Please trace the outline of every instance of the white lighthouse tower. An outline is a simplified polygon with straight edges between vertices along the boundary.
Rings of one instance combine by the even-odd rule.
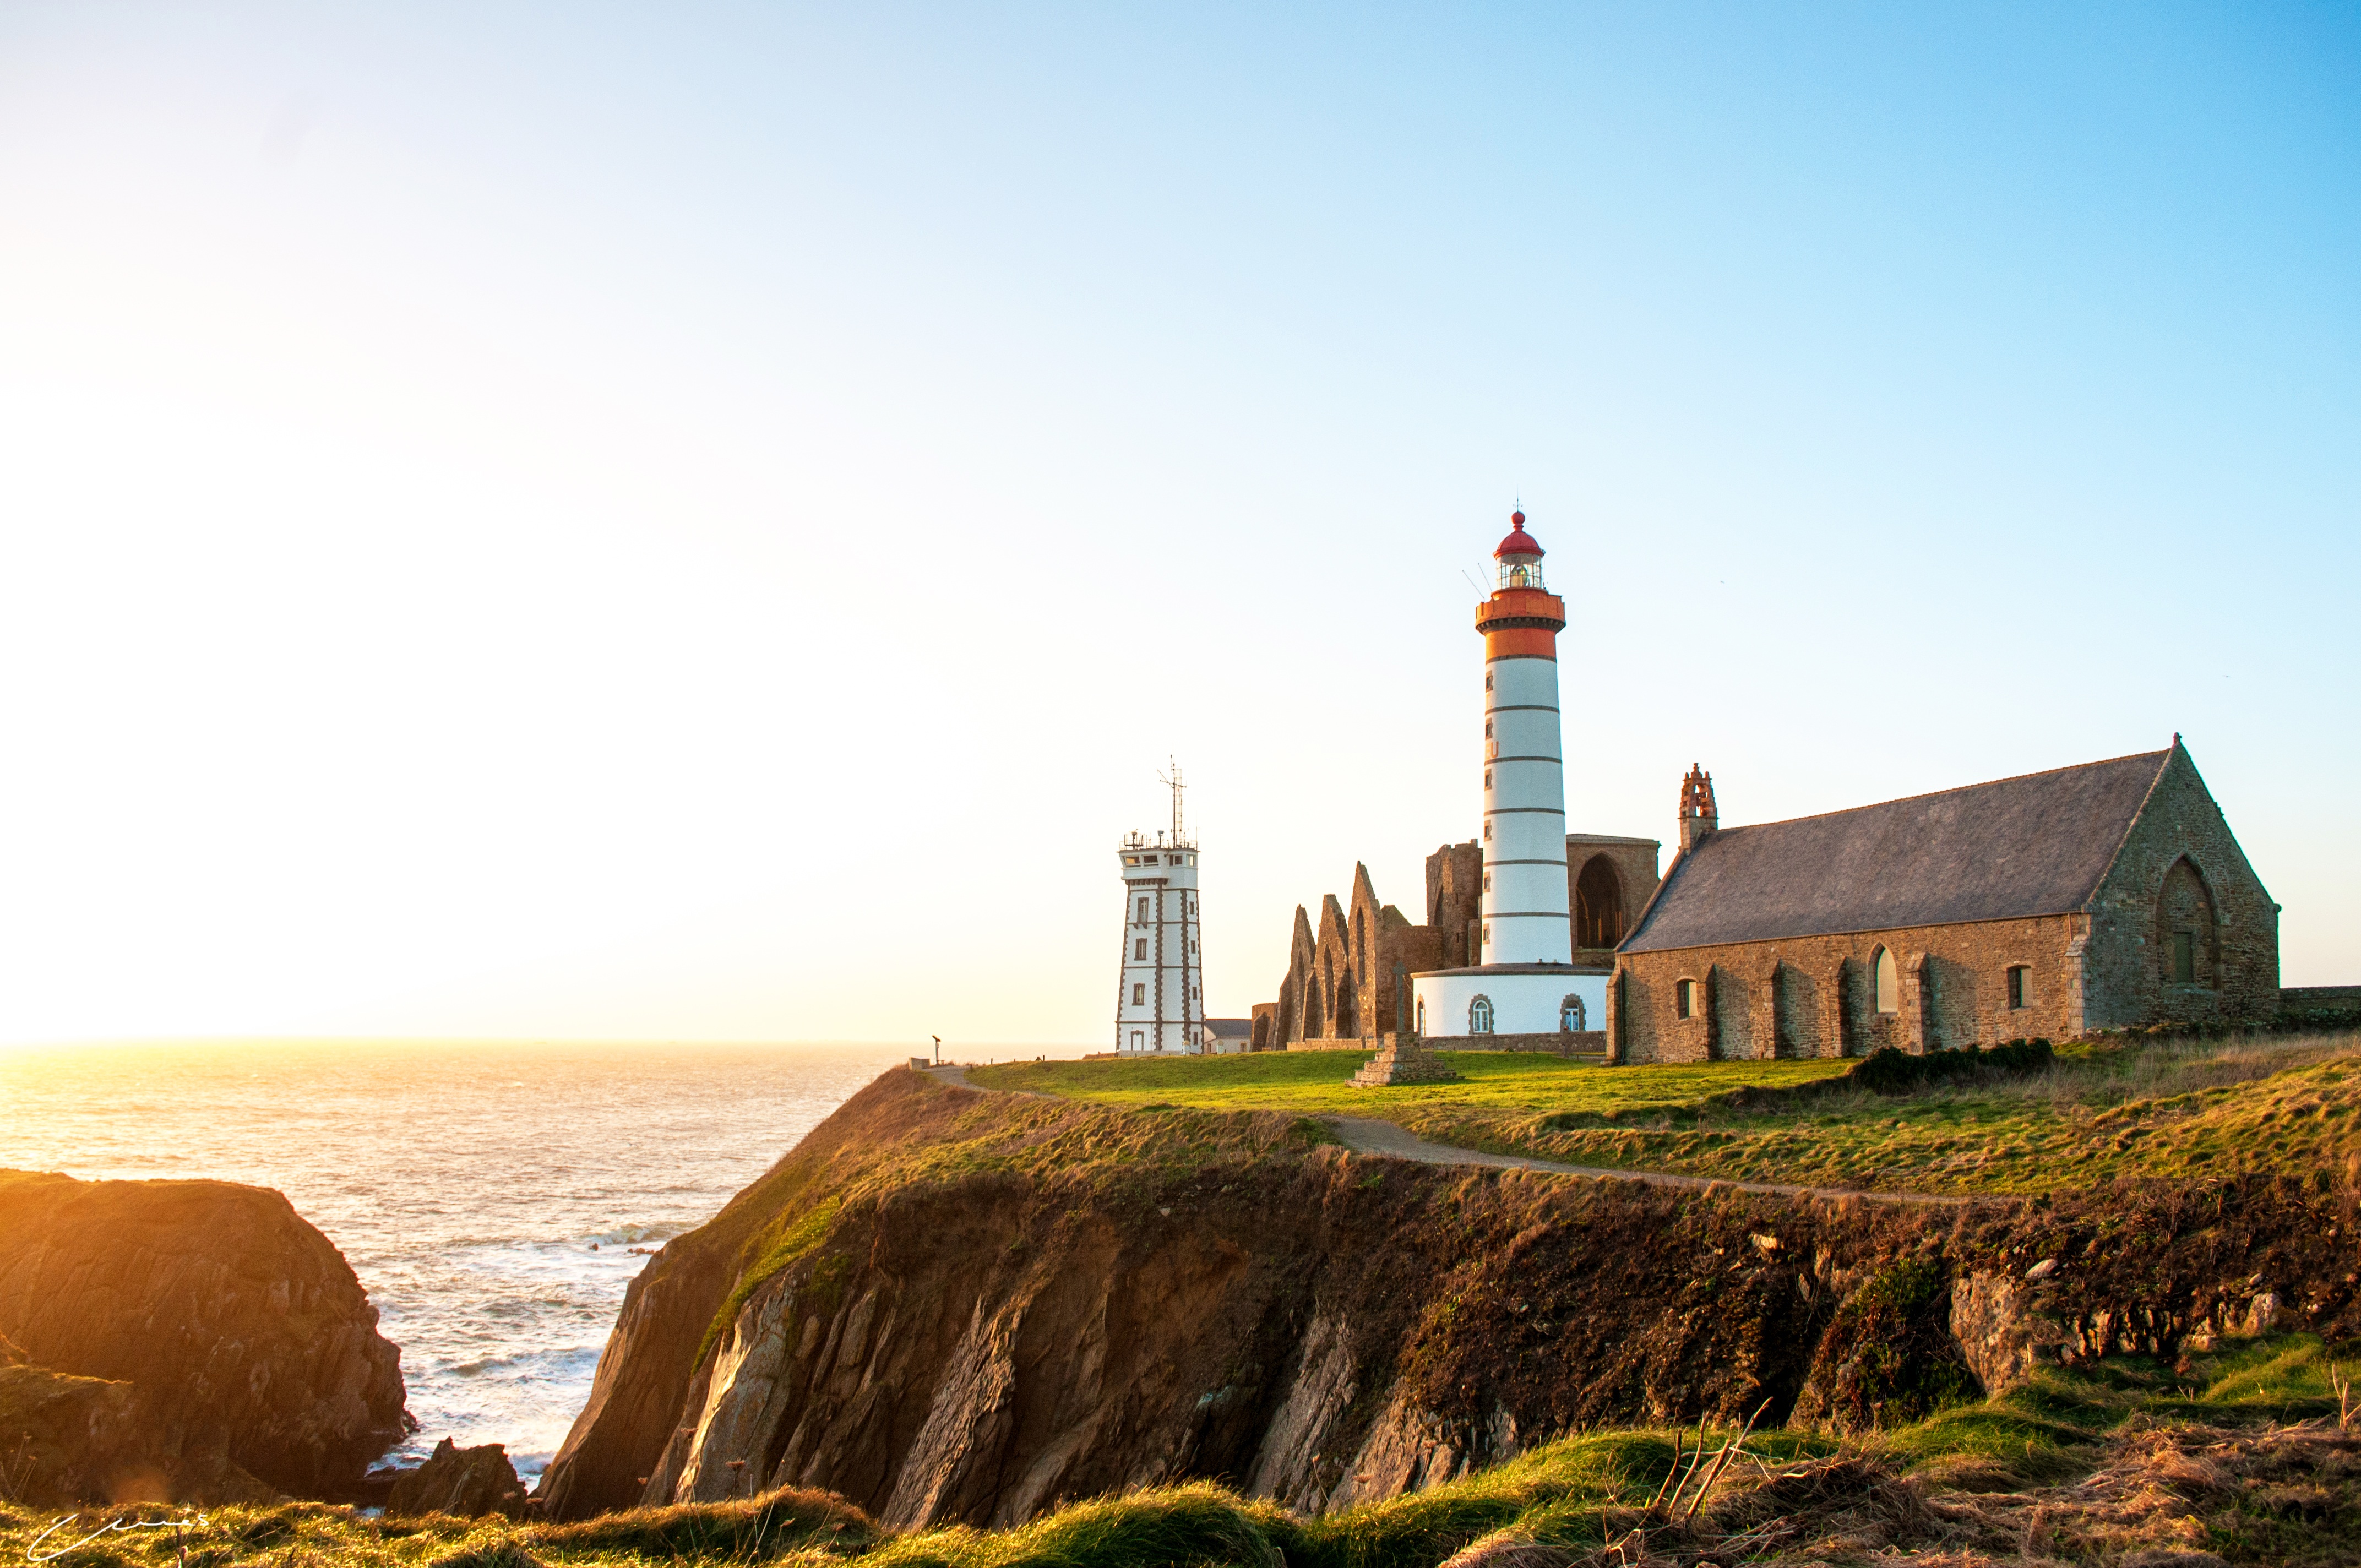
[[[1486,642],[1480,965],[1421,973],[1413,977],[1418,1030],[1429,1042],[1447,1047],[1459,1036],[1549,1036],[1603,1027],[1606,975],[1573,967],[1556,636],[1565,624],[1565,602],[1544,588],[1542,545],[1525,531],[1521,510],[1512,513],[1512,532],[1496,548],[1498,588],[1477,609],[1476,626]]]
[[[1168,779],[1172,799],[1170,832],[1128,833],[1117,851],[1126,892],[1123,957],[1115,1025],[1116,1050],[1121,1054],[1199,1053],[1204,1040],[1198,897],[1198,848],[1184,833],[1181,773],[1175,764]]]

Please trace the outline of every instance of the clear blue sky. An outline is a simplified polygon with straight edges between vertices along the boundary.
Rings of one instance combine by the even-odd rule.
[[[1466,581],[1521,497],[1576,620],[1565,639],[1575,825],[1669,838],[1680,772],[1711,768],[1727,822],[1766,820],[2164,745],[2180,730],[2284,914],[2289,983],[2360,982],[2361,15],[2349,6],[898,7],[0,4],[0,1037],[311,1032],[1096,1041],[1108,1028],[1119,937],[1118,834],[1159,819],[1156,769],[1177,751],[1197,787],[1213,1006],[1235,1014],[1276,990],[1290,915],[1368,862],[1381,894],[1415,909],[1421,856],[1477,829],[1480,656]]]

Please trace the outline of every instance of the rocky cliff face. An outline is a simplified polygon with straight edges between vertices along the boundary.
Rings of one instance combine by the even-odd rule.
[[[599,1366],[597,1391],[551,1468],[542,1495],[560,1518],[643,1503],[723,1499],[787,1484],[838,1491],[893,1525],[1015,1523],[1065,1499],[1186,1477],[1213,1477],[1311,1512],[1429,1486],[1582,1425],[1804,1416],[1839,1428],[1907,1418],[2033,1357],[2155,1349],[2241,1317],[2264,1284],[2334,1332],[2358,1328],[2347,1197],[2293,1187],[2140,1192],[1956,1209],[1907,1209],[1407,1165],[1319,1146],[1289,1117],[1139,1113],[950,1089],[903,1070],[881,1078],[708,1227],[665,1247],[635,1284]],[[1974,1323],[1966,1346],[1949,1330],[1955,1298]]]
[[[39,1416],[41,1444],[27,1427],[17,1461],[72,1498],[133,1496],[221,1501],[281,1492],[322,1497],[346,1491],[403,1431],[404,1397],[397,1348],[376,1332],[377,1313],[339,1252],[277,1192],[214,1181],[82,1182],[60,1176],[0,1171],[0,1335],[14,1351],[6,1405]]]

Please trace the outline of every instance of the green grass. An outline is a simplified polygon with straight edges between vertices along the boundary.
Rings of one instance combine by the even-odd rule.
[[[1348,1081],[1373,1053],[1356,1051],[1289,1051],[1168,1060],[1028,1063],[968,1069],[968,1080],[980,1087],[1028,1091],[1137,1109],[1161,1104],[1226,1110],[1273,1109],[1316,1115],[1339,1114],[1389,1117],[1447,1107],[1486,1110],[1652,1113],[1681,1111],[1709,1096],[1749,1086],[1791,1087],[1841,1074],[1852,1064],[1843,1061],[1728,1062],[1616,1069],[1549,1055],[1499,1052],[1442,1052],[1437,1057],[1464,1077],[1460,1082],[1405,1085],[1376,1091],[1356,1087]]]
[[[1560,1439],[1492,1469],[1429,1489],[1311,1519],[1202,1481],[1075,1503],[1013,1530],[940,1528],[895,1534],[829,1495],[791,1490],[740,1502],[634,1510],[557,1527],[451,1519],[376,1520],[318,1503],[209,1509],[191,1527],[110,1531],[59,1559],[62,1568],[581,1568],[774,1563],[821,1568],[1178,1568],[1181,1564],[1302,1568],[1431,1568],[1474,1541],[1490,1537],[1596,1549],[1658,1490],[1674,1461],[1675,1432],[1648,1430],[1587,1432]],[[2331,1371],[2361,1372],[2361,1362],[2335,1362],[2316,1338],[2282,1334],[2191,1357],[2177,1367],[2130,1357],[2080,1370],[2048,1369],[2005,1398],[1956,1407],[1879,1438],[1849,1442],[1787,1431],[1753,1433],[1714,1507],[1743,1507],[1746,1488],[1820,1460],[1855,1463],[1822,1474],[1842,1480],[1915,1471],[1938,1490],[1954,1484],[1975,1495],[2059,1483],[2124,1461],[2124,1443],[2186,1429],[2206,1441],[2268,1432],[2276,1424],[2338,1414]],[[2349,1508],[2293,1518],[2266,1487],[2208,1516],[2216,1544],[2249,1542],[2235,1561],[2337,1561],[2352,1525]],[[0,1550],[16,1562],[57,1514],[0,1505]],[[91,1512],[43,1545],[46,1552],[112,1520],[197,1519],[197,1511],[135,1506]],[[1735,1434],[1708,1431],[1708,1446]]]
[[[2257,1172],[2306,1172],[2361,1159],[2361,1036],[2349,1033],[2067,1048],[2048,1073],[1888,1097],[1845,1089],[1781,1095],[1847,1071],[1843,1061],[1740,1062],[1608,1068],[1532,1054],[1443,1053],[1465,1082],[1367,1090],[1348,1083],[1365,1052],[1288,1052],[1167,1061],[1024,1063],[971,1071],[972,1082],[1137,1108],[1155,1104],[1383,1117],[1435,1142],[1587,1166],[1811,1185],[1949,1193],[2031,1193],[2137,1177],[2201,1179]],[[1738,1091],[1772,1091],[1767,1106],[1732,1104]]]

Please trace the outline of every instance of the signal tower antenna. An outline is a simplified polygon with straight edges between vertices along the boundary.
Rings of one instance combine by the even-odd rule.
[[[1184,785],[1181,773],[1175,759],[1168,755],[1169,776],[1159,772],[1159,781],[1167,784],[1172,792],[1172,842],[1176,847],[1185,845],[1183,803]]]

